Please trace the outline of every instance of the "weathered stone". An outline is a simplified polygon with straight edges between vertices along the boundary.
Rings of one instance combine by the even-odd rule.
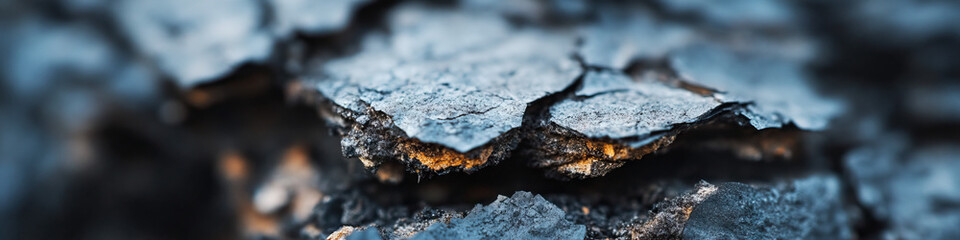
[[[346,155],[359,157],[367,167],[377,167],[383,160],[398,159],[410,166],[428,172],[443,172],[456,169],[471,171],[503,159],[516,143],[518,137],[510,131],[520,127],[527,105],[536,100],[561,90],[572,84],[581,71],[579,64],[570,56],[574,47],[574,38],[568,34],[529,29],[515,29],[497,14],[489,12],[445,9],[412,4],[398,7],[390,16],[390,37],[368,36],[360,53],[325,63],[316,87],[320,94],[330,101],[334,110],[327,118],[347,128],[342,143]]]
[[[434,224],[411,239],[511,239],[584,239],[586,230],[583,225],[575,225],[564,218],[565,213],[554,205],[538,195],[534,195],[528,192],[517,192],[511,197],[499,196],[497,200],[486,206],[477,205],[465,218],[453,218],[446,224]]]
[[[634,239],[675,239],[681,236],[688,219],[694,208],[713,195],[717,192],[718,187],[705,182],[701,182],[696,185],[694,190],[680,196],[658,203],[647,219],[642,221],[636,221],[616,230],[616,233],[623,238]]]
[[[815,176],[797,180],[789,184],[773,188],[761,187],[754,187],[740,183],[722,183],[711,196],[692,209],[684,226],[682,238],[687,239],[850,239],[852,235],[848,218],[843,209],[840,182],[834,177]]]
[[[585,75],[581,88],[575,92],[574,96],[558,103],[550,108],[548,123],[530,137],[531,142],[530,147],[535,148],[533,165],[539,167],[548,167],[557,172],[567,176],[580,177],[590,177],[601,176],[613,169],[620,166],[627,160],[637,159],[669,143],[674,135],[678,125],[694,123],[712,115],[711,111],[721,105],[718,100],[698,95],[683,89],[674,88],[655,81],[634,82],[627,75],[614,71],[590,71]]]
[[[713,185],[703,182],[697,185],[695,189],[681,196],[658,203],[648,218],[640,218],[616,231],[622,238],[637,239],[850,239],[852,234],[847,216],[843,210],[840,183],[836,178],[828,176],[813,176],[772,187],[757,187],[735,182]]]

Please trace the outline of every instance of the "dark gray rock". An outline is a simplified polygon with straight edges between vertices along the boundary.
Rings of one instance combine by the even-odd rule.
[[[646,218],[636,218],[631,222],[615,230],[620,239],[679,239],[689,218],[693,208],[697,206],[717,192],[718,186],[712,185],[704,181],[702,181],[696,185],[694,189],[682,195],[665,200],[656,204],[654,208]]]
[[[740,183],[726,183],[718,185],[718,189],[709,197],[694,208],[690,214],[683,231],[683,239],[850,239],[852,234],[849,221],[842,207],[841,184],[835,177],[815,176],[797,180],[784,186],[771,188],[765,187],[755,187]]]
[[[435,224],[412,238],[417,240],[436,239],[575,239],[584,239],[586,232],[585,226],[573,224],[564,218],[565,213],[554,205],[538,195],[534,195],[528,192],[516,192],[511,198],[499,196],[497,200],[486,206],[477,206],[465,217],[461,219],[451,219],[448,224]]]
[[[336,111],[335,122],[347,121],[353,123],[342,144],[350,153],[354,148],[361,159],[378,165],[381,159],[399,159],[437,171],[460,167],[470,169],[487,163],[489,155],[499,155],[513,147],[501,147],[494,150],[485,150],[491,144],[511,141],[507,133],[520,127],[527,105],[536,100],[561,90],[572,84],[581,71],[580,66],[570,55],[574,50],[574,39],[571,34],[544,31],[527,28],[515,29],[494,12],[457,10],[409,4],[400,6],[390,14],[390,36],[371,35],[366,38],[362,51],[354,55],[332,60],[324,64],[316,88],[320,94],[334,104]],[[443,153],[422,154],[418,147],[403,147],[402,143],[373,146],[362,143],[392,141],[391,139],[409,140]],[[462,159],[472,159],[483,158],[472,163],[462,163]],[[461,157],[465,153],[472,156]]]

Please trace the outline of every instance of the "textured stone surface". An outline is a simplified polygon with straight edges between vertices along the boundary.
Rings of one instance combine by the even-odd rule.
[[[683,230],[683,239],[848,239],[852,237],[849,220],[843,209],[840,182],[834,177],[814,176],[794,181],[786,185],[772,188],[764,187],[754,187],[740,183],[721,183],[712,195],[691,210]]]
[[[381,121],[376,124],[385,130],[376,132],[351,131],[343,142],[344,148],[356,148],[361,159],[393,158],[402,155],[435,171],[458,167],[468,169],[485,164],[489,155],[502,153],[504,149],[481,149],[486,143],[499,144],[493,140],[520,126],[527,106],[535,100],[560,91],[572,84],[581,71],[579,65],[570,55],[573,51],[574,39],[571,35],[530,29],[514,29],[503,18],[492,12],[440,9],[411,4],[400,7],[390,15],[390,28],[393,33],[388,37],[368,36],[361,52],[355,55],[333,60],[323,65],[323,72],[316,89],[340,109],[338,116],[360,125],[368,124],[368,120]],[[408,139],[417,143],[418,147],[406,147],[403,143],[382,145],[376,151],[356,142],[366,142],[367,138],[382,139]],[[463,158],[455,155],[483,155],[479,160],[466,163],[454,159],[451,164],[433,167],[436,158]],[[431,148],[441,153],[421,154],[421,148]],[[473,154],[469,152],[479,150],[488,152]]]
[[[585,239],[585,226],[571,223],[564,218],[564,212],[538,195],[534,195],[528,192],[516,192],[512,197],[499,196],[497,200],[486,206],[476,206],[465,218],[453,219],[447,224],[435,224],[415,236],[411,239],[550,239]]]
[[[656,204],[649,217],[643,220],[637,220],[621,228],[616,229],[615,231],[621,238],[636,239],[675,239],[680,237],[688,220],[694,208],[713,195],[717,192],[718,187],[705,182],[701,182],[696,185],[694,190],[680,196],[665,200]]]
[[[590,71],[585,75],[581,88],[577,90],[573,96],[550,107],[547,125],[532,133],[530,147],[534,147],[534,165],[540,167],[548,167],[555,171],[565,175],[577,177],[591,177],[600,176],[630,160],[637,159],[669,143],[675,133],[671,133],[678,125],[693,123],[708,117],[713,109],[719,107],[721,103],[715,99],[698,95],[683,89],[671,87],[652,79],[636,82],[626,75],[616,71]]]
[[[694,46],[671,53],[670,63],[680,77],[691,84],[714,90],[714,96],[726,102],[734,102],[751,103],[740,114],[748,118],[751,125],[757,129],[778,128],[791,123],[802,129],[809,130],[823,130],[832,118],[839,114],[844,106],[839,102],[821,97],[811,86],[806,75],[798,63],[776,58],[749,54],[741,54],[713,46]]]

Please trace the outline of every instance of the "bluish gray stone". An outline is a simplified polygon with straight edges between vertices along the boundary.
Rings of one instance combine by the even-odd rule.
[[[779,128],[791,122],[801,129],[810,130],[820,130],[826,127],[831,119],[840,114],[844,105],[838,101],[825,98],[819,95],[809,83],[808,77],[798,63],[777,58],[746,54],[740,54],[714,46],[694,46],[671,53],[670,64],[684,81],[699,86],[714,90],[714,96],[725,102],[751,103],[740,114],[748,118],[751,125],[757,129]]]
[[[774,187],[755,187],[740,183],[726,183],[718,185],[718,189],[709,197],[694,208],[690,214],[683,231],[682,239],[851,239],[852,235],[849,220],[845,213],[842,205],[841,186],[838,178],[827,176],[814,176],[797,180],[784,186]]]
[[[323,75],[316,86],[320,93],[337,105],[357,113],[364,113],[368,107],[386,114],[392,119],[392,123],[409,137],[428,143],[436,143],[461,152],[472,150],[521,125],[524,112],[528,104],[549,94],[558,92],[572,84],[581,71],[579,64],[570,56],[574,48],[574,39],[571,34],[556,33],[532,29],[514,29],[502,18],[493,12],[455,11],[428,8],[416,5],[403,5],[391,13],[389,21],[392,33],[389,37],[368,36],[361,52],[355,55],[333,60],[322,65]]]
[[[437,223],[411,238],[417,240],[448,239],[559,239],[581,240],[585,238],[586,230],[584,226],[575,224],[565,219],[565,212],[538,195],[520,191],[508,198],[500,195],[497,200],[486,206],[477,205],[465,218],[454,218],[447,224]]]
[[[576,92],[576,97],[558,103],[550,108],[550,122],[575,131],[591,138],[610,138],[614,139],[631,138],[649,138],[652,133],[669,130],[678,124],[694,123],[722,103],[710,97],[701,96],[686,90],[669,86],[653,80],[635,82],[629,76],[615,71],[589,71],[584,78],[582,88]]]

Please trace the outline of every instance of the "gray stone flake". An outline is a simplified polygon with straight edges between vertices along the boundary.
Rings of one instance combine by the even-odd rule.
[[[670,87],[658,82],[634,82],[625,74],[609,71],[590,71],[584,78],[583,87],[576,92],[576,98],[561,102],[550,108],[551,116],[550,121],[560,126],[574,130],[591,138],[609,138],[618,139],[632,137],[645,137],[654,132],[668,130],[674,125],[695,122],[703,115],[720,105],[719,101],[709,97],[703,97],[682,89]]]
[[[323,65],[323,74],[317,86],[319,92],[336,104],[355,112],[363,112],[367,106],[389,115],[397,127],[405,132],[407,136],[424,142],[441,144],[463,153],[480,146],[505,132],[520,126],[527,104],[552,93],[558,92],[570,85],[581,72],[579,64],[569,56],[574,47],[574,40],[570,35],[529,29],[513,29],[498,15],[481,12],[451,12],[411,5],[401,7],[391,15],[391,29],[394,33],[389,37],[369,36],[362,52],[352,56],[333,60]]]
[[[463,218],[451,219],[448,224],[435,224],[411,238],[417,240],[448,239],[584,239],[586,235],[585,227],[566,220],[564,211],[540,196],[521,191],[508,198],[500,195],[497,200],[486,206],[477,205],[468,215]]]
[[[839,102],[823,98],[815,92],[799,64],[775,58],[752,55],[738,54],[718,47],[700,46],[693,46],[672,53],[669,60],[679,76],[689,83],[717,91],[714,96],[726,102],[734,102],[751,103],[740,113],[749,119],[752,126],[758,129],[779,128],[791,122],[803,130],[820,130],[826,127],[830,120],[841,112],[843,105]]]

